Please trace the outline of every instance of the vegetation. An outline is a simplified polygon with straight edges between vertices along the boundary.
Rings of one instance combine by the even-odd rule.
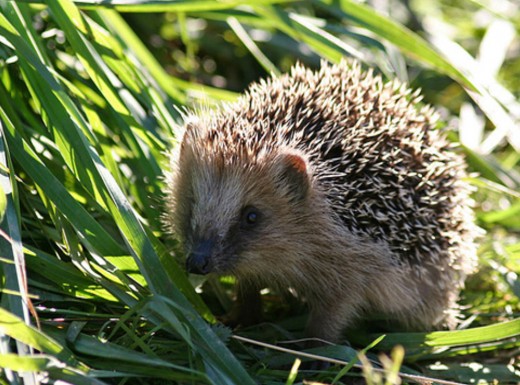
[[[519,379],[520,211],[520,6],[514,0],[381,0],[364,4],[349,0],[282,1],[87,0],[19,1],[0,0],[0,207],[3,218],[0,233],[0,384],[256,384],[294,384],[307,379],[339,385],[363,374],[368,383],[396,383],[399,371],[403,382],[431,382],[420,375],[443,381],[517,383]],[[229,310],[232,279],[190,282],[174,256],[180,256],[175,243],[164,234],[160,224],[162,175],[182,108],[231,101],[250,81],[286,70],[297,60],[314,67],[323,59],[335,62],[346,56],[355,58],[390,78],[397,77],[424,91],[425,101],[438,107],[455,141],[460,141],[472,172],[478,222],[487,233],[481,238],[480,271],[469,279],[461,301],[466,318],[459,330],[428,333],[382,333],[376,324],[348,335],[353,346],[332,346],[308,352],[348,363],[319,370],[304,370],[295,354],[275,348],[300,350],[297,343],[281,343],[301,338],[306,311],[295,301],[282,301],[278,293],[265,293],[267,323],[234,332],[216,323],[215,317]]]

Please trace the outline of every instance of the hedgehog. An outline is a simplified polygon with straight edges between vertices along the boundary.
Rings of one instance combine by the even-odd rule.
[[[259,288],[292,289],[308,302],[309,316],[306,333],[315,340],[339,342],[345,328],[372,314],[382,314],[409,330],[429,330],[456,326],[459,318],[456,303],[465,278],[476,267],[475,225],[465,163],[439,126],[437,114],[431,107],[422,104],[420,95],[397,80],[386,82],[371,70],[363,70],[359,63],[343,61],[338,64],[323,63],[317,72],[297,63],[288,73],[252,84],[239,99],[213,110],[186,114],[180,143],[171,154],[171,170],[166,178],[165,221],[169,231],[179,238],[187,253],[186,266],[189,273],[236,276],[238,284],[238,314],[252,313],[259,303]]]

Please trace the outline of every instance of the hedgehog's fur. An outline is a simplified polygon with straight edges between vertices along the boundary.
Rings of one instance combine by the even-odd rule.
[[[188,118],[180,147],[172,156],[172,173],[167,177],[166,222],[183,242],[189,255],[188,268],[201,272],[231,273],[256,287],[269,286],[292,287],[308,299],[311,311],[308,329],[310,335],[336,341],[342,329],[366,312],[382,312],[416,330],[455,325],[454,307],[465,276],[474,269],[476,261],[474,239],[476,233],[463,161],[435,125],[435,114],[430,107],[419,107],[419,97],[397,81],[384,84],[380,77],[361,70],[360,65],[343,62],[338,65],[322,64],[322,69],[315,73],[298,64],[288,74],[252,85],[244,96],[220,109]],[[254,212],[251,224],[248,210]]]

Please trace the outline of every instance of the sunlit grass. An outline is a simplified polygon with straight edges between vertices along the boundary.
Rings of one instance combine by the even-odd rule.
[[[507,0],[446,5],[440,2],[417,1],[415,27],[400,14],[386,16],[365,5],[347,0],[298,2],[278,1],[83,1],[58,0],[54,1],[0,1],[0,182],[6,197],[0,236],[0,282],[2,301],[0,312],[0,383],[10,384],[64,381],[75,384],[140,383],[297,384],[303,377],[340,385],[350,376],[365,374],[369,383],[394,383],[399,371],[405,382],[419,382],[418,376],[465,382],[518,382],[519,313],[520,229],[520,135],[518,30],[520,10]],[[294,362],[305,320],[303,307],[296,301],[285,301],[275,292],[264,294],[267,322],[235,333],[215,324],[215,317],[229,308],[231,281],[207,282],[201,287],[202,299],[177,263],[176,243],[164,235],[161,225],[162,171],[167,167],[166,152],[172,145],[173,128],[180,120],[179,109],[211,105],[233,99],[250,81],[286,70],[297,60],[316,67],[323,58],[336,62],[345,56],[354,57],[390,78],[397,77],[423,89],[425,100],[439,108],[454,140],[461,141],[471,171],[478,224],[486,230],[479,252],[481,271],[469,279],[461,301],[466,319],[461,330],[426,333],[387,333],[383,338],[377,329],[357,330],[348,336],[353,346],[327,346],[311,353],[347,363],[312,373]],[[489,19],[478,30],[472,25],[478,11]]]

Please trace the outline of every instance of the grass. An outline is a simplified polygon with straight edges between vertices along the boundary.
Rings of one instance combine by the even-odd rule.
[[[424,376],[441,381],[518,383],[520,264],[520,101],[520,57],[519,50],[520,8],[509,0],[387,2],[386,12],[352,1],[124,1],[0,1],[0,206],[3,217],[0,228],[0,384],[172,384],[296,384],[307,378],[338,385],[363,372],[368,383],[395,383],[399,372],[404,382],[425,382]],[[215,316],[230,307],[230,280],[204,282],[200,296],[177,263],[181,257],[175,242],[165,235],[160,225],[162,172],[168,165],[164,154],[173,144],[173,127],[181,121],[178,108],[231,101],[251,80],[287,70],[296,59],[315,67],[322,58],[335,62],[346,56],[354,57],[390,78],[397,77],[423,89],[425,100],[440,109],[454,140],[461,141],[471,171],[478,224],[486,230],[479,249],[480,271],[469,279],[461,301],[467,319],[460,330],[428,333],[389,333],[383,336],[376,329],[358,330],[350,337],[353,346],[330,346],[309,352],[348,364],[314,372],[305,371],[290,351],[295,345],[279,342],[300,339],[306,313],[299,304],[282,302],[275,292],[264,295],[268,322],[235,333],[215,322]]]

